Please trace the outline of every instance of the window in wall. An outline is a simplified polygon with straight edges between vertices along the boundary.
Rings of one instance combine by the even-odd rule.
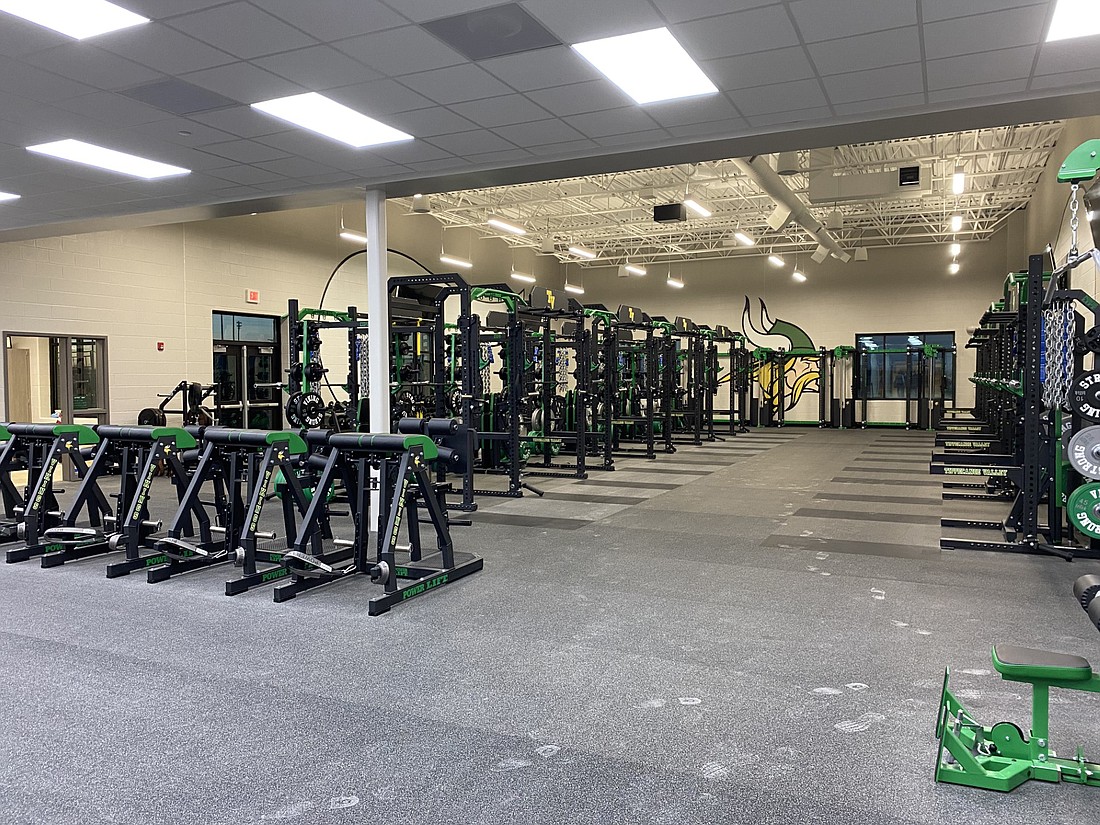
[[[212,340],[219,341],[261,343],[274,343],[278,340],[277,333],[277,319],[269,317],[220,312],[214,311],[212,317]]]
[[[927,344],[938,348],[936,353],[930,360],[930,371],[926,375],[927,391],[932,398],[943,398],[953,402],[955,398],[955,337],[953,332],[911,333],[857,334],[855,343],[860,359],[860,397],[869,400],[906,399],[909,381],[913,384],[912,397],[917,397],[919,361],[915,353],[911,362],[908,356],[910,350],[918,350]]]

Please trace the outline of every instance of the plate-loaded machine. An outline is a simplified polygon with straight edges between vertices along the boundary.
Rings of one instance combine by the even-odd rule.
[[[198,446],[194,436],[185,429],[99,425],[94,430],[100,441],[87,472],[79,485],[60,525],[45,531],[44,543],[33,550],[42,552],[41,567],[46,568],[60,566],[71,561],[122,551],[125,558],[111,565],[140,569],[146,566],[148,557],[142,556],[141,549],[151,546],[151,537],[161,529],[161,523],[150,519],[149,504],[156,475],[164,466],[179,497],[188,481],[184,455]],[[118,468],[118,492],[114,495],[115,505],[111,508],[100,486],[107,473]],[[86,507],[89,511],[86,525],[80,524],[80,511]]]
[[[87,459],[90,449],[100,442],[92,428],[81,425],[64,425],[11,423],[2,426],[8,435],[0,461],[4,503],[10,520],[0,527],[2,540],[23,542],[26,546],[7,550],[5,558],[6,563],[22,562],[45,553],[44,536],[47,530],[60,524],[63,516],[56,494],[61,491],[55,487],[54,475],[67,464],[80,479],[88,473]],[[28,483],[20,504],[13,501],[18,495],[10,478],[10,471],[19,454],[28,469]],[[88,518],[93,525],[101,525],[104,512],[103,501],[91,501],[89,506]]]
[[[258,585],[269,583],[287,575],[281,566],[287,545],[279,546],[275,535],[258,530],[262,511],[277,483],[284,488],[279,496],[282,502],[284,527],[288,536],[296,534],[298,519],[310,503],[297,471],[308,450],[302,436],[293,432],[207,428],[202,434],[203,449],[165,536],[154,543],[154,556],[145,557],[142,567],[147,567],[149,583],[163,582],[176,575],[227,563],[243,567],[241,575],[226,582],[225,595],[236,595]],[[133,572],[133,565],[108,566],[108,577]],[[207,507],[212,505],[218,524],[212,523]],[[195,522],[198,526],[197,541],[189,539]],[[203,496],[213,494],[213,501],[203,501]],[[326,516],[328,502],[323,500]]]
[[[483,568],[483,558],[453,550],[442,489],[430,480],[431,461],[454,461],[453,451],[439,447],[426,435],[357,434],[347,433],[327,437],[324,458],[311,501],[295,537],[292,550],[285,555],[281,564],[291,579],[275,587],[274,600],[281,603],[315,587],[362,576],[381,587],[381,592],[368,600],[368,613],[375,616],[409,599],[440,588]],[[338,482],[347,491],[354,531],[354,539],[326,542],[319,524],[326,516],[325,500]],[[377,472],[380,508],[377,542],[372,551],[370,498],[372,471]],[[435,530],[436,552],[424,554],[420,535],[421,508]],[[406,529],[408,548],[398,547],[402,523]]]

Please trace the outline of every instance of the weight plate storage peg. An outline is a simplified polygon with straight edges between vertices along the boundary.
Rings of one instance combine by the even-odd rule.
[[[1089,371],[1082,374],[1074,380],[1070,386],[1069,394],[1069,403],[1072,410],[1079,415],[1094,421],[1100,421],[1100,371]]]
[[[1091,426],[1083,429],[1073,435],[1069,442],[1067,456],[1073,469],[1081,476],[1095,480],[1100,480],[1100,426]]]
[[[1068,497],[1067,510],[1071,521],[1076,528],[1084,534],[1092,538],[1100,539],[1100,484],[1090,483],[1079,487]]]

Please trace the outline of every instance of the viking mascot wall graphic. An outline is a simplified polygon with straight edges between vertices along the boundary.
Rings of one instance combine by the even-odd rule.
[[[761,402],[774,407],[779,398],[781,387],[785,410],[789,411],[796,406],[804,393],[819,393],[821,382],[821,361],[819,357],[799,355],[785,360],[785,370],[775,363],[754,359],[753,377],[759,385]],[[742,331],[750,348],[804,352],[817,349],[812,340],[803,329],[785,320],[771,318],[764,300],[759,298],[759,315],[754,319],[750,297],[746,296],[742,318]]]

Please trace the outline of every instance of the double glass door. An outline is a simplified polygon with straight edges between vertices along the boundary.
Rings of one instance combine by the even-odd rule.
[[[279,352],[276,346],[238,343],[215,343],[213,355],[213,368],[219,424],[228,427],[256,429],[279,429],[282,425]]]

